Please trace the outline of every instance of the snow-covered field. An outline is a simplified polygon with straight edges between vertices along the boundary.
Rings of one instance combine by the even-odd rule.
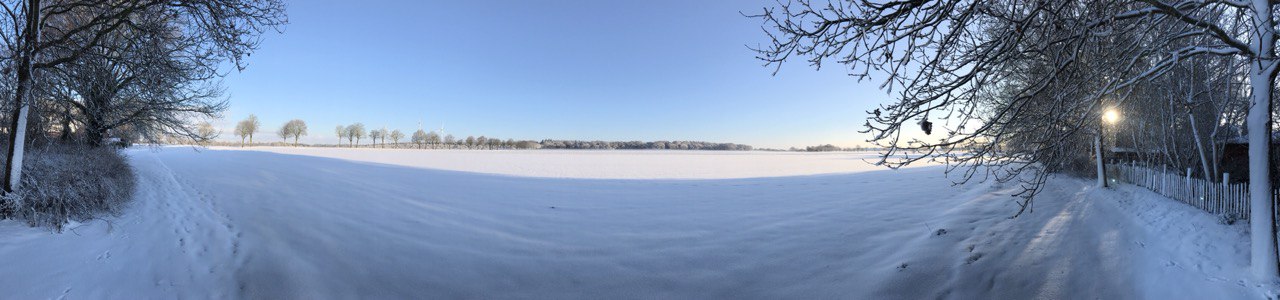
[[[1245,227],[1220,225],[1213,217],[1131,186],[1101,191],[1078,179],[1054,179],[1032,213],[1013,219],[1012,187],[988,183],[953,186],[937,166],[888,171],[866,166],[866,153],[811,154],[746,152],[433,151],[270,148],[255,150],[174,148],[129,150],[141,186],[134,201],[122,216],[78,224],[61,235],[0,220],[0,298],[217,298],[616,299],[916,299],[1248,299],[1261,297],[1257,285],[1248,281]]]
[[[432,150],[428,152],[412,149],[254,147],[256,151],[302,155],[443,170],[534,177],[599,179],[717,179],[790,176],[860,172],[884,169],[873,165],[878,156],[875,152],[839,152],[817,153],[742,151],[564,150],[511,150],[489,151],[454,150]],[[238,150],[243,148],[220,147],[216,150]]]

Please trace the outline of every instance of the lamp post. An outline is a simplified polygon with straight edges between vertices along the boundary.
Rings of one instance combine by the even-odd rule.
[[[1101,116],[1103,123],[1099,128],[1098,134],[1095,137],[1095,151],[1097,174],[1098,187],[1108,187],[1103,157],[1103,137],[1106,126],[1114,124],[1119,121],[1120,115],[1118,111],[1109,108],[1104,111]]]

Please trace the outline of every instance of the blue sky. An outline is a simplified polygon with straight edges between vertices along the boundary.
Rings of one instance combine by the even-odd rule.
[[[745,46],[766,42],[757,20],[742,17],[739,12],[755,12],[772,2],[764,1],[391,1],[310,0],[289,2],[290,23],[282,34],[268,34],[244,71],[231,73],[225,81],[232,105],[218,125],[225,128],[252,113],[258,115],[265,127],[257,141],[276,140],[271,132],[291,118],[307,120],[311,132],[304,142],[333,143],[335,125],[362,122],[368,127],[386,127],[411,132],[422,122],[428,129],[443,126],[454,136],[481,135],[514,139],[697,140],[740,143],[777,148],[831,143],[846,146],[862,144],[866,136],[858,133],[868,109],[891,99],[872,82],[858,82],[835,63],[818,72],[801,60],[788,63],[775,78]],[[229,130],[224,130],[223,139],[232,139]]]

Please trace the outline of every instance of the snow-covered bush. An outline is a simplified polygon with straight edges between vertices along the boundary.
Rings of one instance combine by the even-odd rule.
[[[1225,225],[1232,225],[1239,221],[1244,220],[1243,216],[1235,213],[1226,213],[1218,215],[1218,223]]]
[[[104,214],[115,214],[132,196],[135,184],[134,174],[123,156],[113,147],[92,147],[74,144],[50,143],[32,148],[27,154],[23,167],[22,188],[18,191],[4,196],[7,207],[1,210],[2,216],[25,220],[30,226],[48,226],[57,232],[70,220],[83,221]]]

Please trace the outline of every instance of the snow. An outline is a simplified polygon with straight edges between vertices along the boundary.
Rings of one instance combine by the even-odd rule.
[[[1247,278],[1248,239],[1245,225],[1219,225],[1214,217],[1138,188],[1097,189],[1086,179],[1054,178],[1032,212],[1014,220],[1013,186],[986,183],[952,186],[939,166],[884,171],[863,165],[842,169],[819,166],[841,160],[861,161],[859,153],[815,154],[743,152],[495,152],[323,149],[252,151],[167,148],[128,152],[140,179],[136,200],[121,216],[86,222],[61,235],[0,220],[0,297],[28,299],[61,298],[537,298],[657,298],[1028,299],[1032,298],[1109,299],[1258,299],[1261,290]],[[754,165],[713,167],[730,161]]]
[[[859,172],[884,169],[872,164],[878,156],[875,152],[837,152],[815,153],[746,151],[610,150],[508,150],[486,151],[458,150],[421,150],[416,149],[253,147],[248,150],[333,158],[356,161],[445,170],[532,177],[608,179],[717,179],[789,176]],[[214,147],[218,150],[245,150],[237,147]]]

